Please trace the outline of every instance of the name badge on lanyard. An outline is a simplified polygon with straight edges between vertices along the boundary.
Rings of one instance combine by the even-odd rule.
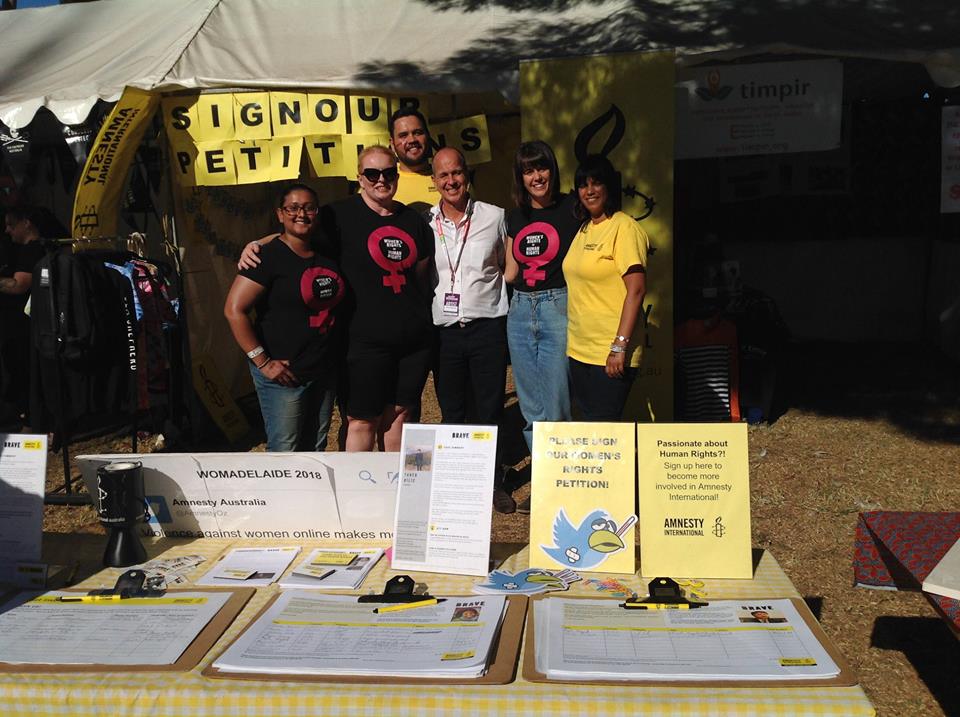
[[[460,299],[460,294],[449,292],[444,294],[443,309],[443,314],[455,316],[459,315]]]

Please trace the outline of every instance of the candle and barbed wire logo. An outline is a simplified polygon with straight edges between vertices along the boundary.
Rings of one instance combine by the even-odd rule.
[[[577,135],[574,144],[574,153],[578,163],[582,163],[588,155],[595,154],[607,157],[622,140],[626,131],[626,120],[622,111],[617,105],[612,103],[609,109],[585,125]],[[656,205],[656,200],[638,189],[636,184],[623,184],[623,171],[617,171],[618,186],[612,189],[632,199],[638,199],[642,202],[643,208],[639,215],[630,214],[637,222],[642,221],[652,214]],[[590,146],[607,124],[611,125],[609,134],[599,151],[590,151]],[[655,250],[652,246],[648,253],[653,254]]]
[[[718,516],[715,520],[714,526],[712,530],[713,535],[718,538],[722,538],[727,530],[722,521],[721,516]]]

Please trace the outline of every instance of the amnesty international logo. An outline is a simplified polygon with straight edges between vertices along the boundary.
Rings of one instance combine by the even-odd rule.
[[[697,87],[696,92],[697,96],[704,101],[721,100],[725,99],[731,92],[733,87],[729,85],[722,85],[719,72],[714,69],[709,72],[707,76],[707,87]]]
[[[722,523],[722,519],[719,515],[715,521],[714,526],[712,530],[714,536],[718,538],[722,538],[725,533],[727,529]]]

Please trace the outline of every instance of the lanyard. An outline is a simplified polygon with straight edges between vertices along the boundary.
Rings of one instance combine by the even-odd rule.
[[[466,209],[467,220],[465,226],[462,241],[457,255],[456,264],[452,262],[448,248],[446,243],[441,220],[442,210],[442,201],[435,218],[440,241],[444,249],[447,259],[450,275],[451,283],[450,292],[453,293],[456,273],[459,268],[464,249],[469,233],[472,217],[472,199]]]

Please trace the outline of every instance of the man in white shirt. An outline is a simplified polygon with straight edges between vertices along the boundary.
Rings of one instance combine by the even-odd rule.
[[[504,210],[491,204],[473,200],[468,193],[469,178],[467,164],[462,154],[454,148],[442,148],[433,158],[433,180],[440,197],[439,203],[431,208],[428,216],[435,238],[433,316],[438,338],[435,374],[436,391],[444,423],[453,424],[461,423],[499,425],[503,415],[507,358],[506,327],[508,300],[504,277],[506,228]],[[494,505],[501,512],[513,512],[516,503],[499,486]]]

